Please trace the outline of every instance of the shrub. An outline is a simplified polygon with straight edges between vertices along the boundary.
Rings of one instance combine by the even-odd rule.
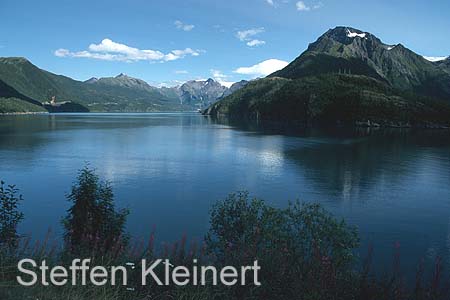
[[[209,253],[220,265],[228,265],[239,266],[251,263],[257,259],[261,267],[260,278],[262,286],[253,288],[245,287],[237,287],[233,289],[227,289],[228,297],[251,299],[292,299],[300,294],[304,295],[304,299],[331,299],[335,296],[351,292],[353,250],[358,247],[359,241],[356,229],[348,226],[342,221],[337,220],[317,204],[301,204],[297,202],[289,205],[288,209],[277,209],[266,205],[263,201],[256,199],[249,200],[248,193],[242,193],[232,194],[226,199],[217,203],[212,209],[210,222],[211,226],[206,238],[206,242]]]

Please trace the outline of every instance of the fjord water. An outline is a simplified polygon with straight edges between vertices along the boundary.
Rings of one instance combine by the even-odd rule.
[[[319,202],[334,214],[357,226],[362,237],[361,256],[365,255],[368,243],[373,244],[375,260],[382,261],[388,271],[391,266],[395,248],[400,248],[402,262],[412,269],[422,259],[431,263],[436,256],[447,257],[450,250],[450,136],[448,131],[379,130],[292,131],[288,133],[275,130],[262,130],[218,124],[196,113],[161,113],[157,114],[68,114],[0,117],[0,179],[18,186],[25,199],[21,207],[26,217],[19,231],[41,239],[50,226],[57,235],[61,233],[60,221],[69,205],[65,198],[80,168],[87,163],[103,178],[112,182],[118,207],[129,207],[128,231],[135,237],[148,238],[154,226],[159,241],[173,241],[185,233],[190,237],[200,239],[208,227],[208,216],[211,205],[231,192],[245,190],[277,207],[286,207],[288,201],[297,199]]]

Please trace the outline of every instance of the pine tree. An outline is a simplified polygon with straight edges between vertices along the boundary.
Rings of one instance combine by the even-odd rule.
[[[123,248],[127,241],[124,230],[128,210],[115,211],[114,198],[112,188],[109,182],[101,182],[98,176],[90,168],[86,167],[79,171],[77,181],[72,187],[71,193],[67,197],[73,204],[68,211],[68,214],[63,221],[65,232],[65,245],[68,252],[73,255],[90,255],[93,253],[99,253],[104,254],[114,250],[119,250]]]
[[[17,227],[19,223],[23,220],[23,214],[18,210],[18,206],[19,202],[23,200],[22,195],[18,195],[18,189],[13,185],[4,186],[6,185],[2,180],[0,183],[0,248],[9,250],[13,250],[18,246],[19,236],[17,232]]]

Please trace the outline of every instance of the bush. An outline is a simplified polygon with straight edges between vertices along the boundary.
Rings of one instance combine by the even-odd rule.
[[[358,236],[355,228],[347,226],[343,221],[338,221],[317,204],[301,204],[297,202],[289,205],[288,209],[278,209],[268,206],[262,201],[257,199],[249,200],[248,193],[231,194],[226,200],[217,203],[213,208],[211,215],[211,227],[206,238],[208,252],[219,265],[239,266],[250,264],[257,258],[261,267],[260,278],[262,287],[238,287],[227,290],[229,298],[262,299],[292,299],[301,294],[306,299],[332,299],[338,295],[343,298],[345,293],[350,293],[353,279],[352,264],[354,260],[353,251],[359,244]]]

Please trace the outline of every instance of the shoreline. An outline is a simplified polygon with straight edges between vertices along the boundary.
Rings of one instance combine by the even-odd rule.
[[[5,113],[0,113],[0,116],[13,115],[28,115],[45,114],[49,114],[49,112],[9,112]]]

